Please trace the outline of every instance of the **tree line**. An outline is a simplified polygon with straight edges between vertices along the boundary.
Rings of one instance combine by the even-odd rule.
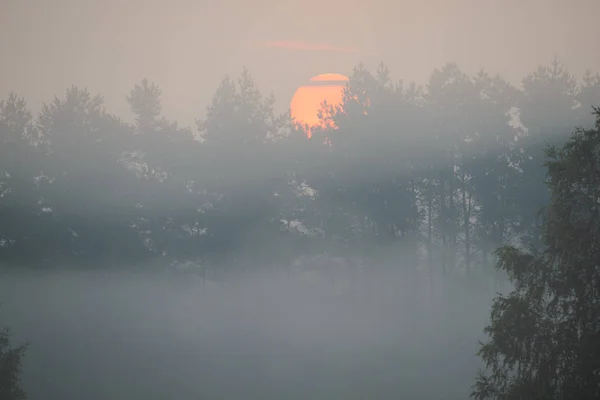
[[[340,107],[323,104],[320,127],[313,129],[310,141],[305,128],[274,111],[275,97],[261,93],[247,69],[236,80],[225,76],[195,129],[182,127],[162,114],[161,89],[144,79],[126,97],[136,118],[131,124],[105,111],[102,97],[73,86],[46,104],[35,118],[24,100],[13,93],[0,103],[0,258],[3,265],[51,266],[82,265],[114,266],[196,261],[211,268],[242,268],[279,265],[301,255],[321,253],[374,259],[382,248],[403,247],[405,263],[450,275],[457,271],[475,274],[494,269],[494,250],[507,242],[539,243],[537,210],[550,199],[545,177],[543,148],[549,143],[566,140],[573,127],[592,125],[591,105],[600,103],[600,76],[587,73],[581,83],[556,61],[526,76],[520,89],[483,71],[471,77],[452,63],[434,71],[425,87],[393,81],[383,63],[373,72],[360,65],[353,70]]]

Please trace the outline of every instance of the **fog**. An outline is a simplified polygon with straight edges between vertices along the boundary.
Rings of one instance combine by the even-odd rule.
[[[600,4],[595,0],[516,0],[506,1],[476,0],[330,1],[286,1],[264,0],[248,3],[244,1],[138,0],[57,0],[51,4],[41,0],[3,0],[0,4],[0,51],[7,62],[0,64],[0,93],[16,92],[28,99],[36,107],[73,84],[104,94],[109,110],[121,116],[129,116],[129,107],[124,99],[130,88],[145,76],[163,88],[166,115],[190,126],[203,110],[224,74],[237,75],[245,64],[253,73],[261,90],[275,92],[278,111],[285,111],[296,88],[312,76],[327,72],[350,74],[352,67],[363,61],[371,70],[383,59],[397,76],[408,82],[426,83],[431,71],[446,62],[456,62],[470,74],[485,69],[493,75],[498,73],[514,84],[539,65],[550,63],[555,57],[567,63],[574,74],[580,78],[586,69],[600,70],[600,32],[596,22]]]
[[[482,366],[493,367],[492,358],[477,355],[483,344],[517,336],[517,345],[495,346],[495,360],[513,356],[531,378],[539,360],[554,359],[544,348],[520,348],[547,341],[555,332],[532,317],[529,331],[515,329],[523,310],[490,313],[499,293],[511,293],[514,304],[530,306],[527,287],[569,287],[529,276],[525,268],[551,267],[541,255],[536,265],[530,255],[569,241],[559,235],[581,235],[572,225],[549,236],[544,205],[573,216],[562,191],[595,181],[576,175],[595,167],[584,147],[600,128],[600,111],[591,112],[600,102],[600,4],[598,0],[307,1],[77,0],[0,0],[0,329],[11,328],[10,346],[28,342],[20,375],[17,356],[4,357],[9,342],[0,330],[0,394],[20,376],[30,399],[386,399],[447,400],[468,398]],[[322,106],[319,126],[305,127],[289,117],[291,95],[317,74],[346,74],[342,103]],[[577,128],[593,129],[578,141],[581,152],[547,152],[548,145],[563,146]],[[551,156],[567,158],[554,166],[555,186],[546,160]],[[580,214],[596,212],[590,195]],[[492,386],[508,390],[497,373]],[[480,400],[495,390],[478,387]],[[580,246],[589,245],[594,235],[585,233]],[[551,384],[533,382],[540,391]],[[569,380],[558,375],[556,387]],[[311,105],[315,97],[298,100]]]
[[[12,327],[15,341],[31,342],[25,361],[24,383],[31,399],[200,399],[204,398],[293,399],[466,399],[480,363],[475,355],[491,299],[489,294],[475,294],[449,283],[445,289],[446,302],[434,306],[418,276],[409,277],[401,267],[393,272],[372,272],[367,276],[356,269],[352,274],[338,272],[333,280],[315,268],[294,266],[279,273],[216,281],[204,280],[197,274],[180,273],[26,272],[3,273],[0,277],[0,320]]]

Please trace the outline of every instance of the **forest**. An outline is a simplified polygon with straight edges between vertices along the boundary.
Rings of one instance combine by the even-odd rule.
[[[201,287],[253,276],[273,276],[297,268],[318,269],[333,281],[349,274],[357,287],[370,275],[399,273],[408,284],[394,286],[391,291],[410,291],[411,300],[438,313],[457,303],[453,293],[464,291],[484,300],[486,318],[475,329],[488,335],[478,349],[476,335],[472,343],[485,365],[460,391],[477,399],[591,399],[600,397],[600,319],[593,305],[600,301],[598,259],[600,152],[600,75],[589,72],[579,79],[557,60],[530,73],[516,86],[483,70],[471,77],[451,62],[433,71],[426,86],[394,80],[383,62],[373,71],[360,64],[353,69],[340,107],[323,104],[320,127],[308,129],[275,112],[275,97],[262,93],[246,68],[236,77],[224,77],[206,110],[199,110],[196,127],[184,127],[162,114],[160,87],[144,78],[132,88],[127,98],[136,121],[130,122],[106,112],[102,96],[74,86],[45,104],[35,117],[26,100],[11,92],[0,104],[0,266],[5,273],[129,272],[165,271],[197,277]],[[0,375],[20,369],[20,358],[28,359],[24,346],[11,350],[7,331],[0,339]],[[15,374],[0,379],[0,399],[25,399]]]

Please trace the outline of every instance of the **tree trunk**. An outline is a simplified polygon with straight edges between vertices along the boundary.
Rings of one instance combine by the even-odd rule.
[[[441,262],[442,271],[442,275],[445,279],[446,274],[447,264],[447,248],[448,244],[447,237],[448,232],[447,225],[446,195],[445,190],[445,180],[443,176],[439,181],[440,191],[439,195],[440,199],[440,213],[439,217],[440,221],[440,228],[442,241]]]
[[[430,293],[430,297],[433,301],[434,286],[433,277],[433,242],[432,238],[433,208],[433,183],[431,178],[428,183],[428,242],[428,266]]]
[[[471,273],[471,254],[470,231],[470,213],[471,193],[467,197],[466,188],[466,174],[467,173],[463,172],[462,183],[462,192],[463,214],[463,225],[465,240],[465,265],[467,273]]]
[[[452,172],[449,183],[448,214],[449,219],[448,223],[449,233],[449,244],[448,249],[449,255],[448,266],[453,272],[456,266],[456,250],[457,246],[456,239],[456,222],[454,198],[454,186],[455,174],[454,170],[455,166],[452,162]]]

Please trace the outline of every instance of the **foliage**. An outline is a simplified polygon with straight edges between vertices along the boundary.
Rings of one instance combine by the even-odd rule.
[[[15,347],[11,346],[10,341],[10,332],[6,329],[0,329],[0,400],[22,400],[26,399],[26,395],[21,386],[22,364],[22,360],[28,345],[22,345]]]
[[[498,297],[494,303],[491,315],[491,323],[485,330],[491,339],[482,346],[480,353],[488,369],[479,375],[472,398],[480,399],[595,399],[600,397],[600,292],[600,273],[598,269],[600,220],[600,109],[594,109],[597,120],[595,129],[579,129],[567,143],[560,148],[553,146],[547,150],[549,183],[551,200],[544,213],[543,232],[544,249],[540,252],[529,252],[508,246],[498,250],[498,267],[507,273],[515,288],[510,294]]]
[[[598,77],[588,72],[581,85],[557,62],[526,77],[521,90],[483,71],[471,77],[454,64],[448,64],[433,72],[427,86],[392,81],[389,69],[381,63],[374,72],[359,64],[351,75],[339,107],[323,104],[324,128],[314,130],[311,139],[290,121],[289,113],[276,115],[273,95],[263,96],[247,68],[236,79],[225,76],[194,131],[164,117],[160,87],[146,79],[135,85],[126,98],[136,119],[132,125],[105,111],[103,98],[78,87],[68,88],[64,95],[45,105],[34,119],[25,101],[12,93],[0,106],[0,261],[5,264],[37,266],[92,265],[110,266],[195,261],[215,269],[242,259],[247,264],[285,264],[305,254],[323,253],[368,258],[388,248],[411,248],[414,270],[425,265],[432,275],[467,274],[484,285],[501,278],[493,271],[494,249],[510,242],[535,243],[541,241],[537,209],[550,201],[544,181],[543,149],[549,142],[560,143],[567,138],[567,127],[589,123],[581,111],[600,101]]]

